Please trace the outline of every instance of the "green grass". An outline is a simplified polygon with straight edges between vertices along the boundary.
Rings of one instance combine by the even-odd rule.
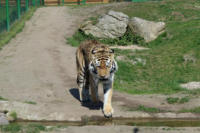
[[[64,125],[62,126],[58,125],[52,126],[48,126],[48,127],[42,124],[38,123],[28,123],[30,124],[25,123],[21,124],[23,123],[10,123],[12,124],[0,126],[0,132],[18,133],[40,133],[42,131],[46,132],[51,131],[56,131],[58,129],[62,128],[66,128],[68,127]]]
[[[188,112],[195,113],[200,113],[200,107],[195,107],[197,108],[189,109],[183,109],[178,112],[182,113],[186,113]]]
[[[163,111],[157,108],[151,107],[145,107],[144,105],[140,105],[136,108],[128,108],[128,111],[139,111],[151,113],[156,113],[163,112]]]
[[[14,37],[15,37],[17,33],[21,32],[25,24],[25,22],[31,18],[33,14],[36,9],[37,8],[30,8],[29,11],[28,11],[22,16],[20,20],[17,20],[16,23],[15,21],[11,27],[10,31],[8,32],[4,32],[0,34],[0,48],[1,48],[6,44]]]
[[[161,110],[157,108],[151,107],[146,107],[142,105],[141,105],[136,109],[139,111],[147,112],[152,113],[157,113],[161,112]]]
[[[24,101],[24,103],[36,105],[37,103],[33,101]]]
[[[11,123],[11,124],[3,126],[0,126],[0,131],[4,132],[15,133],[19,133],[23,132],[28,133],[40,133],[40,131],[47,131],[47,129],[44,125],[38,124],[33,124],[23,125],[15,123]]]
[[[143,41],[145,40],[137,35],[133,35],[130,30],[131,29],[127,29],[127,31],[124,35],[124,36],[114,39],[101,39],[94,37],[91,35],[85,35],[82,31],[78,30],[72,37],[67,38],[67,42],[73,46],[76,47],[80,45],[80,43],[86,40],[96,40],[102,43],[109,45],[121,45],[125,46],[127,45],[138,44],[144,46],[148,45]],[[96,20],[95,20],[92,22],[96,23]]]
[[[15,120],[17,120],[17,113],[14,111],[13,111],[9,113],[9,116],[13,118]]]
[[[184,97],[180,99],[179,102],[179,103],[184,104],[182,103],[186,103],[190,101],[190,98],[188,97]]]
[[[170,97],[166,99],[169,104],[171,104],[178,103],[179,99],[180,98],[175,97],[177,98]]]
[[[190,8],[196,4],[200,4],[199,1],[193,0],[191,3],[187,1],[183,0],[180,1],[176,0],[166,0],[165,2],[161,2],[153,3],[150,2],[146,3],[137,3],[135,8],[131,5],[124,9],[119,10],[126,13],[130,16],[135,16],[140,17],[151,20],[158,21],[162,20],[166,22],[167,25],[166,30],[167,32],[154,41],[153,41],[147,45],[151,48],[151,50],[142,52],[135,52],[129,51],[123,52],[119,50],[119,54],[127,56],[131,61],[136,57],[138,57],[146,60],[146,66],[139,65],[141,64],[135,65],[122,61],[118,61],[119,69],[116,75],[115,88],[119,90],[134,94],[137,93],[139,94],[144,93],[160,93],[169,94],[187,90],[180,88],[179,84],[191,81],[200,81],[200,52],[199,54],[200,46],[200,41],[199,37],[200,31],[200,22],[200,17],[199,10]],[[194,54],[197,61],[196,63],[185,63],[183,57],[184,55],[190,53]],[[179,12],[184,15],[184,18],[174,16],[172,12]],[[151,10],[151,12],[147,12],[147,10]]]
[[[140,17],[148,20],[157,21],[164,21],[166,24],[166,32],[164,33],[155,40],[147,44],[137,43],[150,48],[150,50],[142,51],[120,50],[116,49],[115,52],[116,56],[123,56],[127,57],[130,61],[125,61],[119,60],[118,63],[119,69],[115,76],[114,89],[132,94],[153,94],[157,93],[164,94],[171,94],[180,92],[189,93],[199,93],[195,91],[189,91],[185,89],[180,87],[180,83],[186,83],[192,81],[200,81],[200,36],[200,9],[195,7],[200,5],[200,0],[163,0],[165,1],[151,2],[130,3],[125,6],[121,6],[120,8],[112,7],[112,10],[120,11],[126,14],[130,17]],[[77,46],[85,39],[90,39],[92,38],[87,36],[85,37],[78,33],[77,33],[70,39],[69,43],[73,44],[73,46]],[[128,45],[130,41],[125,39],[125,42],[122,38],[116,41],[110,40],[105,41],[99,40],[104,43],[111,45],[118,44],[119,41],[123,41],[122,45]],[[196,62],[184,62],[184,55],[192,54],[196,60]],[[134,65],[131,61],[134,61],[136,58],[140,58],[146,61],[145,65],[138,63]],[[105,8],[105,10],[109,10],[110,9]]]
[[[9,100],[5,98],[1,96],[0,96],[0,101],[7,101]]]
[[[26,133],[40,133],[40,131],[47,131],[47,129],[44,125],[38,124],[31,124],[27,125],[26,129]]]
[[[188,102],[189,102],[190,98],[188,97],[179,98],[177,97],[169,97],[165,100],[170,104],[174,104],[177,103],[182,104]]]
[[[0,131],[4,132],[17,133],[22,130],[22,126],[18,124],[14,123],[11,124],[3,126],[0,126]]]

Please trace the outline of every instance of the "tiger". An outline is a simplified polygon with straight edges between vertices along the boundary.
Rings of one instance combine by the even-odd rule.
[[[99,84],[101,84],[104,94],[103,108],[103,112],[104,116],[108,118],[113,116],[114,111],[111,104],[112,100],[113,89],[114,75],[115,73],[118,69],[117,63],[114,58],[114,50],[105,45],[94,40],[89,40],[82,43],[81,43],[76,52],[76,56],[77,76],[77,83],[79,91],[80,97],[80,101],[83,103],[90,100],[95,104],[99,104],[99,97],[98,92]],[[89,92],[91,92],[91,99],[90,97]]]

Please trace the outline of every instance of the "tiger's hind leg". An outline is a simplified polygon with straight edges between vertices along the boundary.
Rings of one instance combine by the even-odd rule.
[[[87,77],[84,73],[80,72],[79,74],[78,72],[77,78],[77,82],[79,91],[80,99],[81,102],[85,102],[89,100],[89,81]]]
[[[84,57],[81,51],[81,49],[77,49],[76,56],[77,73],[77,81],[79,92],[80,97],[80,101],[83,102],[87,101],[89,98],[89,88],[87,84],[88,80],[85,67],[85,62]]]

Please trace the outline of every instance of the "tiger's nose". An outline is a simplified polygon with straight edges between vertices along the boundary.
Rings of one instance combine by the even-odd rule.
[[[102,80],[106,80],[107,79],[106,76],[100,76],[101,81]]]
[[[100,76],[101,79],[103,79],[107,76]]]

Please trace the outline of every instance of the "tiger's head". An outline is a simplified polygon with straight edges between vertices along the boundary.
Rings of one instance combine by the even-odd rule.
[[[89,64],[89,70],[92,75],[96,78],[102,81],[110,79],[113,77],[114,72],[116,72],[118,68],[117,65],[116,61],[114,59],[114,50],[104,45],[100,45],[96,47],[94,47],[91,51],[91,59],[92,59],[90,63]]]

